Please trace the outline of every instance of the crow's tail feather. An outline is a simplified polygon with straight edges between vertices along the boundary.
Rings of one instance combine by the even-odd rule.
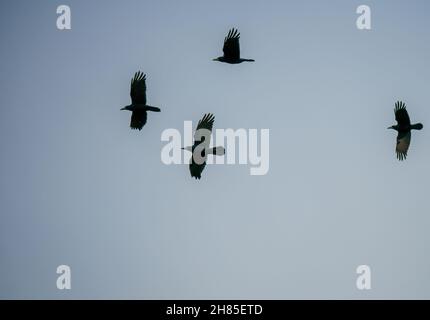
[[[219,155],[224,155],[225,153],[225,149],[222,147],[215,147],[213,148],[212,148],[208,150],[208,154]]]
[[[146,110],[148,111],[159,112],[161,111],[160,108],[151,106],[146,106]]]
[[[419,130],[423,129],[423,125],[420,123],[418,123],[413,125],[412,124],[411,129]]]

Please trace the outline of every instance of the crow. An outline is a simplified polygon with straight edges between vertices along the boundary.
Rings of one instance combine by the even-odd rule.
[[[411,125],[410,119],[407,111],[405,103],[401,101],[396,101],[394,110],[395,114],[395,118],[398,124],[390,127],[387,129],[393,129],[398,132],[396,148],[396,152],[398,160],[402,161],[406,159],[408,150],[410,144],[411,138],[411,130],[421,130],[424,126],[420,123]]]
[[[132,104],[124,107],[120,110],[127,110],[132,112],[130,126],[132,129],[136,129],[141,130],[146,123],[147,119],[147,111],[160,112],[160,108],[147,105],[146,96],[146,75],[139,71],[137,71],[131,81],[131,88],[130,93]]]
[[[232,64],[238,64],[244,62],[244,61],[249,62],[253,62],[256,60],[250,59],[244,59],[240,57],[240,47],[239,42],[240,34],[237,29],[234,28],[229,31],[227,36],[225,37],[223,49],[224,55],[212,60]]]
[[[192,152],[192,154],[189,167],[191,176],[197,179],[201,179],[201,173],[205,167],[208,154],[219,155],[224,155],[226,150],[222,147],[217,147],[209,148],[210,141],[214,120],[214,115],[209,113],[204,115],[203,117],[198,123],[194,136],[194,142],[193,146],[186,147],[181,149]]]

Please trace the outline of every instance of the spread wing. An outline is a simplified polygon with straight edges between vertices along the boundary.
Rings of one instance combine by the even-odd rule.
[[[131,81],[131,87],[130,94],[132,102],[132,104],[141,104],[146,105],[146,75],[139,71],[134,75],[134,76]]]
[[[205,162],[201,164],[200,165],[194,162],[193,157],[191,157],[190,165],[189,166],[191,177],[193,177],[197,179],[201,179],[201,174],[203,171],[206,165],[206,162]]]
[[[198,123],[194,137],[194,142],[201,142],[202,133],[200,133],[200,136],[197,136],[196,134],[198,130],[203,129],[210,130],[208,131],[212,132],[212,130],[214,122],[214,115],[210,113],[206,114],[205,114],[201,120]],[[209,146],[210,141],[209,139],[208,144]]]
[[[399,133],[397,137],[396,153],[399,160],[405,160],[407,156],[407,152],[410,144],[411,138],[411,132],[409,131],[406,133]]]
[[[400,128],[404,127],[408,127],[410,124],[410,120],[406,107],[405,103],[400,101],[397,101],[395,104],[395,108],[394,110],[395,114],[395,118]]]
[[[232,28],[229,32],[227,36],[225,37],[223,49],[225,59],[229,59],[236,60],[240,58],[240,49],[239,42],[240,34],[237,29]]]
[[[146,123],[147,119],[147,112],[144,110],[139,110],[137,111],[133,111],[131,117],[130,127],[133,129],[136,129],[141,130]]]

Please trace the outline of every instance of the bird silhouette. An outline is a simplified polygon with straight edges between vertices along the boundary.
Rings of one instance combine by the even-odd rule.
[[[160,112],[160,108],[147,105],[146,94],[146,75],[139,71],[137,71],[131,81],[131,85],[130,94],[132,103],[129,105],[122,108],[121,110],[127,110],[132,112],[130,126],[132,129],[136,129],[141,130],[147,121],[147,111]]]
[[[237,29],[234,28],[229,30],[228,34],[225,38],[224,42],[223,51],[224,55],[217,58],[213,59],[213,61],[218,61],[227,63],[232,64],[237,64],[241,63],[245,61],[250,62],[256,61],[252,59],[244,59],[240,57],[240,47],[239,42],[240,34]]]
[[[204,115],[203,117],[198,123],[194,136],[194,142],[193,146],[189,146],[181,149],[192,152],[189,166],[191,177],[194,177],[196,179],[201,179],[201,174],[205,167],[208,154],[219,155],[224,155],[226,150],[222,147],[217,147],[209,148],[209,147],[214,120],[214,115],[209,113]]]
[[[401,101],[396,101],[394,110],[395,114],[395,118],[398,124],[390,127],[387,129],[393,129],[398,131],[397,141],[396,148],[397,159],[401,161],[406,160],[407,154],[411,139],[411,130],[421,130],[424,126],[420,123],[411,125],[410,119],[407,111],[405,103]]]

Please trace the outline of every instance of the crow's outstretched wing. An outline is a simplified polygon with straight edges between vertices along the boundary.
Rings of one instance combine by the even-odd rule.
[[[240,46],[239,44],[240,34],[237,29],[232,28],[229,32],[227,36],[225,37],[223,49],[224,55],[225,58],[231,60],[238,60],[240,57]]]
[[[397,137],[397,141],[396,150],[397,158],[402,161],[406,159],[408,150],[410,144],[411,138],[411,133],[410,131],[406,133],[399,133]]]
[[[410,120],[406,107],[405,103],[401,101],[397,101],[395,104],[395,108],[394,110],[395,114],[395,118],[400,128],[406,127],[410,125]]]
[[[198,164],[195,162],[194,161],[193,157],[191,157],[190,165],[189,166],[191,177],[193,177],[197,179],[201,179],[201,174],[203,171],[206,165],[206,162],[202,163],[203,164]]]
[[[130,94],[132,102],[132,104],[141,104],[146,105],[146,75],[139,71],[134,75],[134,76],[131,81],[131,87]]]
[[[198,134],[197,134],[199,130],[207,130],[212,133],[212,130],[214,122],[214,115],[210,113],[208,113],[203,116],[203,117],[198,123],[194,137],[194,143],[202,141],[201,136],[202,138],[202,133],[204,136],[204,132],[202,131]],[[207,145],[209,145],[210,141],[211,140],[207,141]],[[207,138],[210,139],[210,136]]]
[[[133,111],[131,117],[130,127],[133,129],[136,129],[141,130],[146,123],[147,119],[147,112],[144,110],[139,110],[137,111]]]

